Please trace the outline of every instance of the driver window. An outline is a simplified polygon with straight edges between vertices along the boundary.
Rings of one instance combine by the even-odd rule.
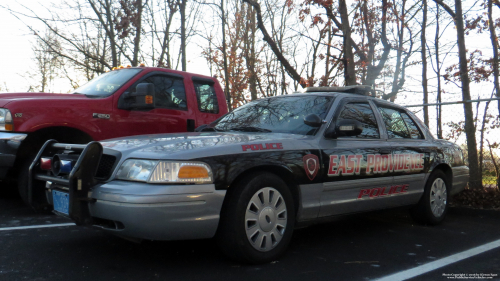
[[[362,124],[363,130],[361,134],[357,136],[344,136],[340,138],[361,138],[376,139],[380,138],[377,122],[373,111],[368,103],[360,103],[350,103],[346,104],[339,115],[338,120],[349,119],[358,121]]]
[[[153,83],[155,88],[155,107],[161,108],[178,109],[183,110],[187,109],[186,95],[185,92],[184,83],[182,79],[175,78],[161,75],[155,75],[145,79],[143,82],[148,83]]]

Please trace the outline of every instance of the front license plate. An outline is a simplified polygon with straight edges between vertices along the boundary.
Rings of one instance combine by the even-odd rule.
[[[53,190],[52,189],[53,204],[54,210],[61,213],[68,215],[69,215],[69,195],[70,194]]]

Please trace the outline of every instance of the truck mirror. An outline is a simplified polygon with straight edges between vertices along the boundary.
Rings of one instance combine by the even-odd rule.
[[[154,109],[155,93],[154,84],[150,83],[139,83],[136,88],[136,92],[130,94],[130,97],[132,97],[131,104],[130,102],[130,107],[136,109]]]

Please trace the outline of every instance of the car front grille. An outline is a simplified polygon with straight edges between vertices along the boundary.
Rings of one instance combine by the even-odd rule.
[[[98,168],[96,174],[96,178],[104,180],[108,179],[111,175],[113,171],[113,167],[114,167],[116,161],[116,157],[111,155],[103,154],[101,157]]]

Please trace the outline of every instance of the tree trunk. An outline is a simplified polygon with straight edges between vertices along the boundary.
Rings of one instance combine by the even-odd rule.
[[[137,0],[136,4],[137,6],[138,12],[137,10],[136,34],[134,38],[134,46],[133,55],[132,66],[137,66],[138,64],[138,57],[140,49],[141,32],[142,26],[142,13],[143,9],[142,0]]]
[[[427,72],[427,57],[426,38],[427,16],[427,0],[422,0],[423,7],[422,8],[423,17],[422,20],[421,45],[422,70],[422,76],[423,98],[423,104],[429,104],[428,95]],[[425,125],[429,128],[429,115],[428,106],[423,106],[424,121]]]
[[[441,116],[441,112],[442,108],[440,104],[441,102],[441,91],[442,93],[441,84],[441,71],[440,52],[439,54],[440,48],[439,42],[440,38],[439,34],[440,32],[440,27],[439,23],[440,17],[440,11],[439,4],[436,3],[436,26],[435,43],[434,41],[435,47],[435,53],[437,76],[437,90],[436,103],[439,103],[436,106],[436,133],[438,138],[442,140],[442,131]]]
[[[224,78],[225,88],[224,90],[227,102],[228,110],[230,111],[232,110],[231,101],[231,97],[229,93],[229,74],[227,56],[227,52],[226,33],[225,29],[226,23],[226,19],[224,5],[224,1],[226,0],[221,0],[221,5],[220,5],[222,20],[222,34],[223,38],[222,39],[223,47],[222,47],[224,70]]]
[[[493,64],[494,82],[496,97],[500,98],[499,74],[499,62],[498,53],[499,49],[498,44],[498,39],[496,35],[495,24],[492,13],[494,12],[492,10],[493,0],[488,0],[488,17],[490,36],[491,41],[493,49]],[[498,102],[498,110],[500,116],[500,99]]]
[[[249,84],[249,89],[251,96],[251,100],[255,100],[258,99],[257,92],[257,78],[255,68],[256,57],[255,50],[255,35],[256,31],[255,12],[252,7],[253,6],[248,5],[247,14],[247,24],[245,33],[247,38],[244,38],[245,46],[245,50],[246,62],[249,74],[248,80]]]
[[[356,80],[354,60],[354,55],[352,50],[351,41],[351,30],[347,8],[345,0],[339,0],[339,11],[341,16],[341,20],[343,36],[343,41],[344,63],[344,77],[346,86],[352,85],[356,85]]]
[[[473,116],[472,104],[466,101],[471,100],[468,70],[467,51],[465,41],[464,21],[463,20],[462,4],[461,0],[455,0],[455,12],[441,0],[433,0],[442,6],[454,19],[457,30],[457,39],[459,55],[459,64],[462,87],[462,101],[464,101],[465,129],[468,151],[468,156],[470,175],[469,186],[473,189],[477,189],[482,188],[482,176],[479,172],[479,167],[477,151],[477,146]]]
[[[187,59],[186,58],[186,4],[187,0],[181,0],[181,2],[179,3],[181,19],[181,61],[182,71],[186,71],[187,70],[186,63]]]

